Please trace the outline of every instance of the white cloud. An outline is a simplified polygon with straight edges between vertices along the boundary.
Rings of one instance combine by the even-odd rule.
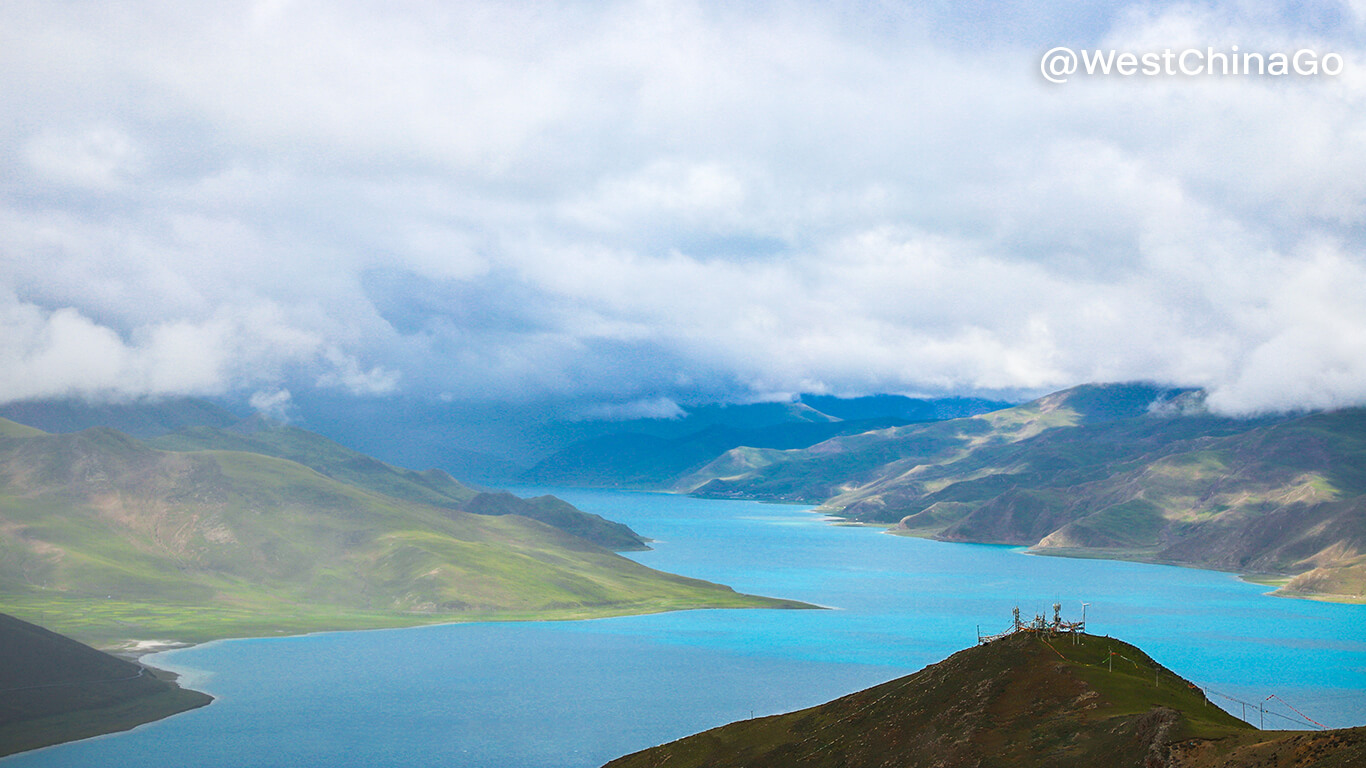
[[[353,394],[362,395],[372,395],[385,394],[395,391],[400,379],[398,372],[379,366],[363,369],[355,358],[335,348],[329,348],[324,354],[325,359],[332,367],[317,378],[317,385],[324,387],[340,387]]]
[[[277,422],[287,422],[292,405],[292,395],[288,389],[275,389],[273,390],[262,390],[252,393],[248,400],[250,407],[259,413]]]
[[[38,176],[61,183],[101,190],[107,190],[132,179],[138,168],[139,152],[125,132],[113,128],[95,128],[75,134],[57,135],[46,134],[37,136],[30,140],[25,149],[25,159]]]
[[[241,307],[224,306],[199,322],[172,320],[136,327],[126,336],[70,307],[50,311],[7,294],[0,294],[0,393],[6,401],[65,396],[125,398],[147,395],[215,394],[285,378],[293,368],[318,366],[321,344],[315,333],[292,326],[286,312],[269,304]],[[354,360],[345,359],[340,381],[344,385],[382,387],[386,379],[382,371],[361,372]]]
[[[679,224],[708,231],[733,227],[739,218],[747,196],[746,184],[730,169],[719,163],[686,164],[667,160],[657,160],[639,172],[626,177],[602,180],[592,196],[569,202],[563,209],[568,218],[588,228],[612,230],[624,227],[658,226],[662,221],[677,220]]]
[[[687,396],[758,398],[791,391],[1035,391],[1096,379],[1160,379],[1212,388],[1211,405],[1235,411],[1366,402],[1361,295],[1366,295],[1366,56],[1352,35],[1333,35],[1290,6],[1265,10],[1239,4],[1055,5],[994,22],[873,4],[841,11],[820,3],[615,2],[602,4],[228,2],[211,5],[20,2],[0,10],[0,308],[7,334],[0,342],[0,400],[68,393],[304,392],[314,386],[367,395],[412,391],[462,400],[565,396],[663,412]],[[1228,43],[1267,49],[1306,44],[1342,52],[1348,70],[1330,81],[1091,79],[1053,87],[1039,79],[1037,56],[1051,44],[1153,47]]]
[[[655,398],[638,400],[620,404],[614,403],[591,406],[583,410],[579,415],[584,419],[620,421],[639,419],[659,419],[674,420],[686,415],[686,411],[670,398]]]

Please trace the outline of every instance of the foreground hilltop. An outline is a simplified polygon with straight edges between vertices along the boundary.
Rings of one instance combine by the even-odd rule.
[[[1161,666],[1136,647],[1110,638],[1022,632],[959,652],[916,673],[806,710],[739,722],[614,760],[607,768],[882,768],[893,766],[1052,768],[1077,765],[1092,768],[1249,768],[1256,765],[1337,768],[1366,765],[1366,728],[1318,732],[1259,731],[1210,703],[1198,688]]]

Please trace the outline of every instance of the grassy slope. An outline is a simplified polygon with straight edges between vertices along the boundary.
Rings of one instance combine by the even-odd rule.
[[[125,729],[210,703],[211,696],[183,689],[170,680],[163,680],[139,665],[108,655],[24,621],[0,613],[0,654],[8,661],[0,670],[0,756],[48,745]]]
[[[517,515],[536,520],[616,552],[649,550],[646,540],[624,524],[608,520],[596,514],[584,512],[555,496],[545,495],[523,499],[507,492],[485,492],[475,497],[460,507],[463,511],[483,515]]]
[[[1299,574],[1285,591],[1361,600],[1366,594],[1366,488],[1358,472],[1366,462],[1360,412],[1348,411],[1245,426],[1239,432],[1220,434],[1229,425],[1212,420],[1197,436],[1170,433],[1200,422],[1116,423],[1109,432],[1146,430],[1128,441],[1129,454],[1028,477],[1011,476],[1017,486],[964,511],[932,534],[955,540],[1010,540],[1048,553],[1124,557],[1260,574]],[[1024,459],[1036,463],[1062,441],[1060,436],[1027,446]],[[1012,519],[1027,497],[1039,506],[1028,518],[1045,524],[1031,529]],[[1096,444],[1103,428],[1078,430],[1078,445]],[[913,517],[905,528],[919,525]]]
[[[108,645],[130,637],[196,641],[219,637],[495,618],[574,617],[701,607],[787,606],[792,604],[736,594],[729,588],[655,571],[553,527],[515,515],[491,517],[400,500],[330,478],[292,461],[256,454],[226,451],[176,453],[153,450],[115,431],[97,429],[75,434],[0,439],[0,606],[87,641]]]
[[[222,450],[253,453],[286,459],[303,465],[333,479],[403,501],[488,515],[516,514],[543,522],[616,551],[649,549],[644,539],[625,526],[579,510],[553,497],[525,501],[509,494],[482,493],[455,480],[440,470],[432,469],[420,472],[393,466],[347,448],[315,433],[289,426],[270,423],[258,417],[233,429],[209,427],[192,427],[145,441],[157,449],[184,452]]]
[[[439,470],[419,472],[393,466],[345,447],[318,434],[286,425],[271,424],[259,418],[241,431],[202,426],[186,428],[173,433],[146,440],[147,445],[161,450],[178,451],[220,450],[253,453],[286,459],[303,465],[334,479],[403,500],[438,506],[457,507],[477,495],[478,491],[462,484]]]
[[[2,418],[0,418],[0,438],[22,438],[40,436],[46,433],[38,429],[22,424]]]
[[[916,673],[816,707],[788,714],[739,722],[612,761],[611,768],[716,768],[745,767],[868,768],[887,766],[1131,766],[1160,765],[1166,759],[1191,768],[1219,765],[1244,755],[1318,748],[1318,756],[1335,755],[1344,766],[1366,754],[1366,729],[1307,735],[1256,731],[1206,701],[1198,689],[1156,663],[1135,647],[1112,639],[1084,635],[1076,646],[1069,639],[1022,633],[982,646],[971,648]],[[1112,672],[1106,662],[1111,651],[1116,653]],[[1309,738],[1313,744],[1291,743]]]

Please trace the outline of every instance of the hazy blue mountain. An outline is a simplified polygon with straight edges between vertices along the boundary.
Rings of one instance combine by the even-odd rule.
[[[784,424],[820,423],[863,419],[918,420],[930,413],[943,416],[985,412],[1003,404],[962,398],[922,401],[894,396],[862,398],[824,398],[822,402],[851,415],[840,416],[812,407],[807,401],[773,403],[685,405],[677,418],[608,418],[590,404],[555,402],[473,404],[413,398],[359,398],[313,394],[298,401],[295,423],[397,466],[436,466],[463,480],[491,484],[524,483],[528,469],[571,446],[609,436],[638,435],[668,441],[683,441],[711,427],[738,430],[764,429]]]
[[[858,398],[803,396],[799,402],[705,407],[689,411],[686,416],[670,420],[641,420],[619,423],[619,431],[578,441],[543,459],[523,475],[525,481],[552,484],[672,489],[681,479],[729,451],[742,446],[753,449],[786,450],[804,448],[840,435],[849,435],[925,421],[983,413],[1009,404],[970,398],[919,400],[900,396],[884,395]]]
[[[605,435],[578,442],[544,459],[523,475],[524,481],[557,485],[598,486],[644,488],[669,488],[682,477],[735,447],[748,446],[781,450],[807,447],[837,435],[857,433],[904,424],[899,418],[852,421],[807,421],[744,429],[713,425],[684,437],[667,438],[635,433]]]
[[[909,422],[935,421],[968,417],[1009,407],[1014,403],[976,398],[953,397],[929,399],[908,397],[897,395],[880,395],[852,398],[843,398],[825,395],[801,395],[800,402],[828,415],[847,421],[890,418],[900,419]]]
[[[118,403],[99,403],[76,399],[28,401],[0,405],[0,417],[53,433],[70,433],[96,427],[108,427],[138,438],[157,436],[191,426],[230,427],[244,418],[222,406],[198,398],[145,398]]]

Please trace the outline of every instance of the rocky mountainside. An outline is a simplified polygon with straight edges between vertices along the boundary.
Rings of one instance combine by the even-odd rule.
[[[852,520],[893,525],[898,532],[950,540],[1025,545],[1044,553],[1125,558],[1222,569],[1278,579],[1285,594],[1360,600],[1366,597],[1366,409],[1236,419],[1207,413],[1200,392],[1130,384],[1080,386],[1016,407],[969,418],[881,430],[829,440],[799,451],[733,450],[690,478],[683,488],[703,496],[809,501]]]
[[[1251,768],[1261,766],[1344,768],[1366,764],[1366,728],[1311,733],[1259,731],[1210,703],[1198,688],[1161,666],[1137,648],[1111,638],[1022,632],[958,653],[919,672],[803,711],[735,723],[615,760],[607,768],[885,768],[891,766],[910,768],[1062,768]]]

